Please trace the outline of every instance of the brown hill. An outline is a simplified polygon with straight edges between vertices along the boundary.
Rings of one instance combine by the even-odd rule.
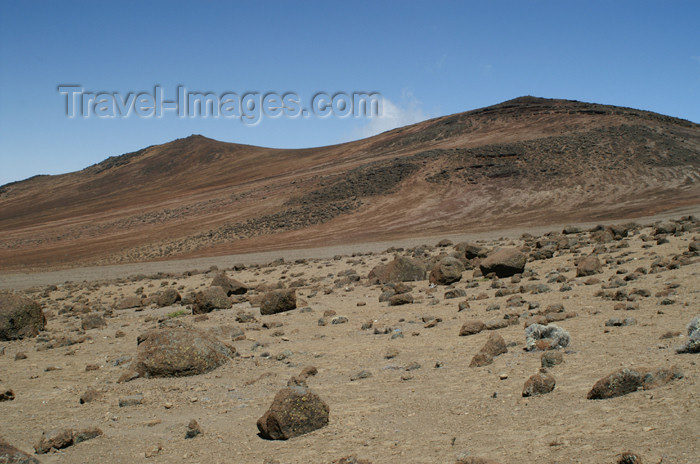
[[[431,120],[346,144],[309,149],[281,150],[220,142],[197,135],[115,157],[78,172],[55,176],[39,176],[0,187],[0,266],[4,269],[43,269],[92,263],[99,264],[303,247],[524,226],[645,216],[677,207],[700,204],[700,124],[639,110],[573,101],[523,97],[485,108]]]

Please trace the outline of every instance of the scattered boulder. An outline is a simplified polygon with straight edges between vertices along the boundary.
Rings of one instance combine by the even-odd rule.
[[[142,301],[140,297],[136,296],[127,296],[118,301],[114,305],[114,309],[119,310],[123,310],[135,308],[138,308],[142,306]]]
[[[646,390],[659,387],[668,383],[673,380],[678,379],[683,377],[683,373],[675,368],[668,369],[662,368],[654,370],[646,369],[638,369],[622,368],[597,381],[587,395],[587,399],[607,399],[622,396],[636,391],[641,388]]]
[[[180,294],[177,290],[172,288],[168,288],[158,294],[155,299],[155,302],[158,307],[164,307],[173,305],[178,302],[179,302],[183,299]]]
[[[229,300],[225,290],[221,287],[217,286],[213,286],[196,293],[193,305],[192,313],[196,315],[199,314],[205,314],[217,309],[227,309],[232,307],[232,302]]]
[[[136,372],[142,377],[164,377],[196,375],[208,372],[228,361],[234,351],[211,335],[197,330],[181,328],[164,328],[149,331],[139,337],[138,353],[135,365]]]
[[[469,367],[482,367],[491,364],[496,356],[506,353],[507,349],[505,341],[499,334],[492,332],[489,336],[485,344],[477,354],[472,359]]]
[[[227,296],[236,295],[241,295],[247,293],[248,287],[242,283],[235,279],[230,278],[223,272],[216,275],[211,284],[211,286],[217,286],[222,288],[226,292]]]
[[[591,276],[598,273],[602,272],[602,265],[598,257],[594,255],[589,255],[579,261],[577,268],[576,277],[584,277]]]
[[[391,296],[388,300],[389,306],[397,306],[401,305],[410,304],[414,301],[413,297],[411,293],[402,293],[400,294],[396,294]]]
[[[102,315],[94,313],[88,314],[82,318],[81,323],[81,327],[83,330],[98,329],[107,327],[107,324],[104,319]]]
[[[555,378],[551,374],[547,373],[546,369],[542,368],[538,373],[532,376],[525,382],[522,394],[523,397],[527,397],[546,394],[550,392],[555,388],[556,382]]]
[[[564,362],[563,355],[560,351],[545,351],[541,356],[541,364],[542,368],[549,368],[560,364]]]
[[[37,302],[22,296],[8,292],[0,292],[0,340],[5,341],[19,339],[36,336],[46,325],[46,320],[41,307]]]
[[[455,249],[461,254],[468,260],[474,259],[478,257],[485,257],[484,248],[478,245],[471,243],[465,242],[461,242],[455,245]]]
[[[442,259],[437,263],[435,264],[430,273],[429,279],[430,283],[437,285],[449,285],[460,280],[461,280],[462,274],[464,267],[461,261],[453,257],[447,257]]]
[[[528,326],[525,331],[526,339],[526,351],[541,350],[547,350],[563,348],[569,345],[570,341],[570,336],[567,331],[553,324],[543,325],[535,323]]]
[[[679,353],[700,353],[700,316],[695,316],[691,321],[687,328],[688,334],[688,339],[686,344],[676,350]]]
[[[265,293],[262,298],[260,305],[260,311],[262,315],[270,315],[295,309],[297,308],[296,289],[282,289],[280,290],[275,290]]]
[[[40,440],[34,447],[37,454],[45,454],[55,450],[60,450],[79,443],[85,441],[101,436],[104,433],[98,428],[92,428],[80,430],[66,429],[54,429],[47,432],[43,432]]]
[[[303,386],[285,387],[277,393],[269,409],[257,422],[257,426],[263,438],[275,440],[285,440],[305,434],[326,426],[329,421],[329,407],[313,392]]]
[[[15,399],[15,395],[13,390],[10,389],[3,392],[0,392],[0,402],[9,401],[11,401]]]
[[[527,260],[527,256],[516,248],[502,248],[491,254],[481,261],[480,265],[480,269],[483,275],[487,275],[494,272],[499,278],[510,277],[516,274],[520,274],[524,271]]]
[[[425,264],[418,259],[401,256],[396,256],[393,261],[386,264],[381,264],[374,267],[369,273],[368,278],[371,283],[375,283],[384,284],[394,282],[421,281],[425,279],[427,270]]]
[[[27,453],[18,449],[7,442],[0,436],[0,463],[5,464],[39,464],[38,460]]]
[[[459,336],[467,336],[476,334],[486,329],[486,325],[482,321],[478,320],[469,320],[463,324],[459,332]]]

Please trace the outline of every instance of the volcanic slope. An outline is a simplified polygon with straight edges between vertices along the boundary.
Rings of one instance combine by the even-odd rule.
[[[639,110],[573,101],[523,97],[492,106],[422,122],[358,141],[326,147],[286,150],[226,143],[195,135],[108,159],[78,172],[54,176],[39,176],[0,187],[0,268],[34,270],[90,264],[102,264],[363,242],[538,225],[633,218],[700,204],[700,124]]]

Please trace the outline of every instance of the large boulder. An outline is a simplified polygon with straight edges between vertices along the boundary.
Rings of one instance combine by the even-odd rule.
[[[173,305],[178,302],[180,302],[182,298],[180,294],[177,290],[172,288],[168,288],[158,294],[155,299],[155,302],[158,307],[164,307]]]
[[[192,310],[193,314],[205,314],[217,309],[226,309],[231,308],[233,304],[228,298],[226,291],[222,287],[216,286],[212,286],[196,293]]]
[[[39,464],[38,460],[27,453],[18,449],[7,442],[0,436],[0,464]]]
[[[114,303],[114,309],[123,310],[142,307],[143,303],[141,298],[137,296],[127,296]]]
[[[107,328],[107,324],[102,315],[96,313],[92,313],[84,316],[81,321],[81,328],[84,330]]]
[[[394,282],[421,281],[425,279],[427,270],[425,264],[417,259],[401,256],[396,256],[394,260],[386,264],[381,264],[374,267],[369,273],[368,278],[371,283],[377,283],[384,284]]]
[[[507,353],[507,347],[504,338],[496,333],[491,332],[485,344],[477,354],[472,359],[469,367],[482,367],[493,363],[493,359],[501,354]]]
[[[587,399],[607,399],[622,396],[636,391],[641,388],[647,390],[659,387],[665,385],[673,380],[683,378],[683,373],[675,367],[669,369],[665,368],[654,369],[636,368],[623,368],[608,375],[597,381],[587,395]]]
[[[484,248],[478,245],[471,243],[465,242],[461,242],[457,244],[456,243],[455,248],[460,255],[469,260],[474,259],[478,257],[484,257]]]
[[[211,335],[198,330],[183,328],[163,328],[149,331],[138,337],[138,351],[135,366],[136,372],[142,377],[167,377],[197,375],[208,372],[227,362],[235,351]]]
[[[449,285],[460,280],[461,280],[464,267],[461,261],[452,257],[447,257],[440,260],[433,268],[430,273],[429,282],[437,285]]]
[[[600,273],[602,269],[601,263],[598,257],[594,255],[589,255],[579,261],[577,265],[577,277],[582,277],[589,276]]]
[[[502,248],[491,254],[481,261],[480,265],[480,269],[483,275],[487,275],[494,272],[499,278],[509,277],[523,272],[527,261],[527,256],[516,248]]]
[[[320,397],[305,387],[301,386],[285,387],[277,393],[269,409],[257,422],[257,426],[263,438],[275,440],[285,440],[305,434],[326,426],[329,421],[329,407]]]
[[[216,275],[211,284],[211,286],[217,286],[222,287],[227,294],[227,296],[236,295],[240,295],[244,294],[248,291],[248,287],[239,281],[235,279],[230,278],[223,272]]]
[[[260,303],[260,311],[262,315],[270,315],[291,310],[296,309],[296,293],[295,289],[282,289],[280,290],[274,290],[264,294]]]
[[[25,297],[13,293],[3,292],[0,295],[0,340],[4,341],[36,336],[38,332],[44,329],[46,325],[46,319],[40,305],[34,301]]]

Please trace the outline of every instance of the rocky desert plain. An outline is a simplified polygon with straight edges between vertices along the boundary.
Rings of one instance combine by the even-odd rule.
[[[0,463],[427,463],[488,464],[543,463],[700,464],[700,125],[637,110],[527,97],[484,109],[430,121],[341,146],[287,152],[237,146],[195,137],[115,158],[77,173],[35,178],[0,189]],[[249,171],[234,165],[238,178],[215,177],[227,156],[244,160]],[[277,161],[267,171],[254,162],[256,156]]]

